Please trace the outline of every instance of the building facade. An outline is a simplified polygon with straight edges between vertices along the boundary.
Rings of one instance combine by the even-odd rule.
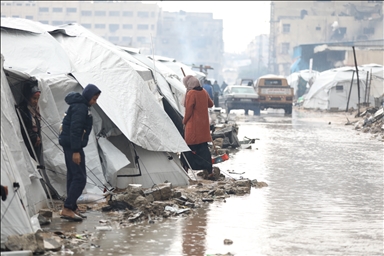
[[[383,27],[383,1],[305,1],[301,2],[297,1],[271,1],[271,8],[270,32],[269,53],[269,61],[268,65],[270,72],[282,75],[289,75],[291,66],[300,56],[294,56],[294,48],[300,45],[307,44],[332,43],[372,41],[379,40],[384,38]]]
[[[207,76],[217,80],[221,73],[224,49],[223,36],[223,23],[221,19],[213,19],[213,13],[201,13],[178,11],[180,12],[169,12],[163,11],[159,19],[158,28],[156,54],[170,57],[189,65],[202,66],[210,66],[214,69],[209,71]]]
[[[269,54],[268,50],[269,48],[269,35],[265,34],[264,34],[256,36],[249,44],[248,44],[246,52],[250,59],[251,59],[252,63],[256,63],[258,67],[259,66],[267,67],[268,66]]]
[[[22,18],[37,21],[46,24],[57,26],[64,24],[77,23],[92,31],[94,33],[115,44],[130,47],[141,48],[145,51],[149,51],[151,47],[151,37],[156,38],[157,25],[160,10],[157,4],[150,4],[138,2],[112,1],[1,1],[1,17],[7,17]]]

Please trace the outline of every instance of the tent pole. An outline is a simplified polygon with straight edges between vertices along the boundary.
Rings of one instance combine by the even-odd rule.
[[[367,95],[368,83],[369,75],[369,71],[367,71],[366,79],[365,86],[365,92],[364,103],[367,103]]]
[[[359,75],[358,70],[356,57],[355,48],[356,47],[352,46],[354,58],[354,62],[356,71],[357,79],[358,96],[358,113],[356,114],[360,115],[360,90]]]
[[[368,90],[367,97],[367,101],[369,105],[370,92],[372,79],[372,69],[370,69],[370,76]]]
[[[344,112],[348,112],[349,103],[351,94],[352,88],[354,77],[355,71],[353,70],[352,78],[351,81],[349,93],[347,102],[346,111]]]
[[[188,161],[183,152],[180,153],[183,155],[183,156],[188,165],[191,170],[191,172],[192,172],[194,176],[196,181],[197,181],[197,178],[195,174]]]

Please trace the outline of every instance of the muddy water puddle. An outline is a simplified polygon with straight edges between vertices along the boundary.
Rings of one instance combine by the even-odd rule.
[[[108,218],[105,214],[98,212],[90,212],[87,220],[80,224],[68,223],[56,218],[50,227],[64,230],[81,232],[85,230],[92,231],[96,248],[86,248],[71,255],[209,255],[230,253],[237,255],[383,255],[383,143],[370,139],[368,134],[356,135],[351,126],[343,126],[344,120],[325,115],[315,117],[294,112],[292,116],[285,116],[280,114],[242,117],[237,121],[239,128],[239,139],[245,137],[258,138],[252,148],[235,151],[229,160],[218,165],[225,174],[229,169],[242,174],[228,174],[234,178],[243,177],[265,181],[269,186],[261,189],[253,188],[248,196],[232,196],[224,202],[208,203],[195,214],[183,217],[157,221],[153,224],[143,223],[122,229],[113,229],[109,231],[95,231],[95,226],[99,226],[99,220]],[[223,239],[231,239],[234,243],[226,246]]]

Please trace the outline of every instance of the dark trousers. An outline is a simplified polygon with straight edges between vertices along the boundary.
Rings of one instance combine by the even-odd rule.
[[[68,148],[64,148],[65,161],[67,169],[67,197],[64,203],[64,207],[75,211],[78,207],[76,202],[82,193],[84,188],[85,188],[87,175],[86,177],[85,159],[85,155],[83,150],[80,151],[81,160],[80,165],[75,164],[72,159],[73,151]]]
[[[190,166],[193,170],[206,170],[209,172],[207,173],[212,173],[212,160],[210,151],[207,142],[199,144],[193,145],[188,145],[191,150],[192,151],[182,152],[181,161],[183,167],[185,168]],[[188,164],[185,159],[185,158],[187,158]]]
[[[213,98],[214,102],[215,107],[219,107],[219,94],[220,93],[216,92],[214,94],[214,100]]]

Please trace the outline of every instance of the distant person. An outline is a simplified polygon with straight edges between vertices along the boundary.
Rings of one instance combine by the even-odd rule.
[[[208,178],[212,178],[212,157],[207,142],[213,141],[212,140],[210,132],[210,127],[208,109],[209,108],[213,107],[213,103],[206,90],[201,87],[199,82],[195,77],[188,75],[183,80],[184,85],[188,88],[193,88],[186,93],[185,103],[185,114],[183,120],[183,124],[185,127],[184,137],[187,145],[188,145],[192,152],[184,152],[181,159],[182,165],[187,172],[189,164],[193,170],[203,170],[207,172]],[[188,164],[184,158],[185,156],[188,160]]]
[[[213,89],[214,99],[213,97],[214,103],[214,104],[217,108],[219,105],[219,95],[221,94],[221,90],[219,85],[218,85],[217,81],[214,81],[214,84],[212,85]]]
[[[221,91],[224,91],[227,86],[228,86],[225,82],[224,80],[221,86]]]
[[[78,210],[77,201],[81,195],[85,187],[87,178],[85,162],[85,156],[83,148],[87,146],[89,135],[92,129],[93,119],[89,108],[96,103],[101,92],[98,87],[92,84],[88,84],[84,89],[82,93],[72,92],[68,93],[65,99],[66,102],[69,106],[65,116],[62,122],[62,130],[59,136],[59,143],[63,148],[65,157],[65,161],[67,169],[67,197],[64,203],[64,206],[60,214],[62,218],[74,221],[79,221],[87,217]]]
[[[39,165],[43,165],[42,152],[41,127],[41,118],[40,111],[38,103],[40,96],[41,92],[38,87],[37,82],[32,83],[28,82],[24,85],[23,94],[23,101],[20,103],[19,108],[21,116],[23,123],[20,121],[21,129],[24,142],[25,143],[30,155]],[[23,126],[24,122],[25,130]]]
[[[209,80],[205,80],[203,86],[203,88],[207,91],[209,96],[212,101],[213,99],[213,89],[210,81]]]

